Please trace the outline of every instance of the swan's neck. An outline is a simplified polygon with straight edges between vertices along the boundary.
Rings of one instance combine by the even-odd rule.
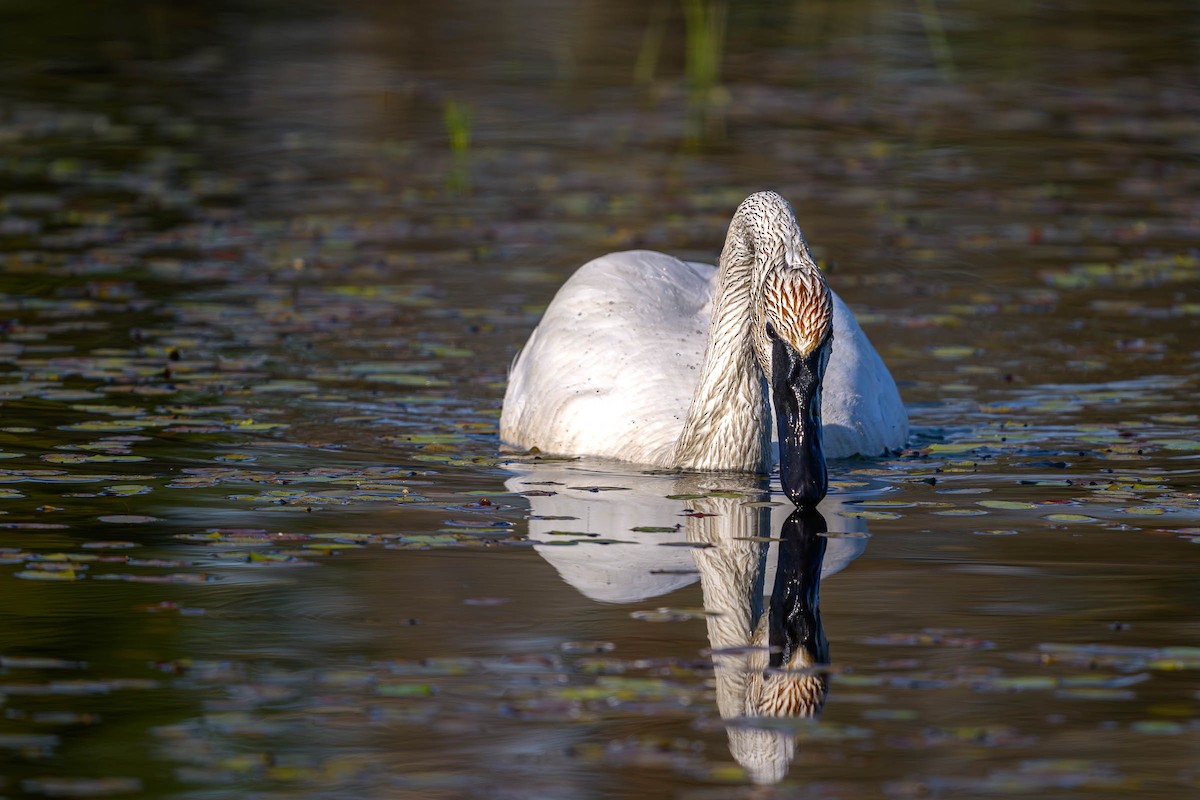
[[[765,379],[755,360],[751,338],[753,270],[753,258],[737,258],[727,243],[721,258],[706,349],[698,383],[675,452],[676,465],[685,469],[716,470],[767,471],[766,455],[769,437]]]
[[[755,319],[759,316],[764,282],[769,271],[801,264],[816,271],[789,205],[775,193],[758,193],[743,203],[733,217],[720,260],[707,345],[697,386],[674,453],[674,465],[685,469],[768,472],[770,465],[770,410],[766,379],[755,355],[754,332]]]
[[[687,541],[702,546],[691,551],[699,572],[709,640],[714,656],[717,701],[721,717],[739,717],[746,714],[745,698],[748,676],[746,647],[751,644],[754,630],[763,612],[764,576],[768,551],[763,536],[770,531],[769,512],[764,508],[748,507],[745,501],[759,497],[747,475],[744,483],[698,484],[685,480],[678,481],[676,493],[706,493],[714,489],[732,489],[734,497],[709,496],[689,501],[699,514],[686,520]]]

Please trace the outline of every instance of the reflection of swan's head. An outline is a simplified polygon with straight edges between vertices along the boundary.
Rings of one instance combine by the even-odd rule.
[[[765,648],[754,651],[746,665],[750,671],[747,689],[746,712],[748,716],[808,718],[816,716],[823,707],[828,691],[828,681],[825,673],[809,651],[802,649],[781,669],[772,669],[767,664]]]
[[[756,361],[770,383],[776,414],[781,481],[785,492],[793,502],[817,504],[827,493],[827,475],[821,437],[821,386],[831,348],[833,315],[831,290],[809,251],[789,203],[775,192],[759,192],[746,199],[739,207],[730,226],[722,256],[724,265],[746,264],[750,267],[753,302],[752,306],[751,339]]]
[[[747,665],[750,670],[747,683],[745,717],[742,721],[735,721],[728,729],[730,752],[755,784],[773,784],[779,782],[787,773],[797,747],[796,737],[788,727],[776,729],[767,724],[753,722],[756,717],[813,719],[820,713],[828,692],[827,678],[823,672],[812,671],[814,664],[808,664],[806,668],[797,663],[786,671],[763,671],[758,669],[753,655]]]

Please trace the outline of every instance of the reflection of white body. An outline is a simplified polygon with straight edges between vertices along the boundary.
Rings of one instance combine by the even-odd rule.
[[[666,594],[701,579],[710,647],[721,655],[714,656],[717,704],[722,718],[732,721],[728,731],[731,753],[756,783],[776,783],[786,774],[795,751],[795,738],[785,730],[760,729],[737,721],[761,716],[816,716],[824,701],[826,685],[818,675],[767,672],[766,626],[764,587],[773,587],[777,545],[762,540],[776,537],[794,506],[786,502],[767,507],[758,504],[767,497],[762,481],[751,476],[724,474],[645,474],[621,465],[599,462],[509,464],[516,474],[505,483],[509,491],[526,493],[531,507],[529,534],[538,552],[581,594],[600,602],[633,603]],[[833,536],[828,539],[821,570],[822,579],[842,570],[866,548],[866,536],[836,536],[836,532],[865,534],[863,520],[837,515],[843,503],[829,496],[820,506]],[[796,671],[813,665],[802,651],[786,667]],[[617,543],[588,543],[588,538],[563,533],[595,534]],[[669,500],[670,495],[704,495],[716,491],[719,495]],[[674,528],[674,532],[639,532],[633,528]],[[704,516],[684,515],[686,509]]]
[[[692,548],[677,545],[689,541],[689,527],[695,529],[700,520],[683,516],[685,509],[696,508],[696,501],[667,499],[671,495],[703,493],[707,489],[733,488],[746,493],[744,499],[706,498],[706,503],[725,499],[734,515],[705,519],[728,540],[735,536],[775,536],[793,506],[785,501],[767,509],[768,520],[758,521],[763,509],[743,505],[760,500],[758,482],[749,476],[717,475],[658,475],[642,473],[626,465],[607,463],[551,463],[533,465],[509,464],[517,473],[505,483],[508,491],[531,492],[529,534],[538,552],[571,585],[588,598],[604,602],[631,603],[668,593],[695,582],[698,576]],[[865,549],[866,538],[830,538],[824,562],[822,577],[838,572]],[[836,513],[843,503],[830,496],[819,506],[834,532],[865,532],[863,520],[841,517]],[[554,532],[590,533],[629,544],[586,544],[587,537],[576,537]],[[634,528],[676,528],[674,533],[633,531]],[[574,538],[580,545],[563,546]],[[773,550],[766,562],[773,564]]]
[[[535,446],[548,453],[585,454],[659,466],[675,466],[674,450],[695,395],[707,344],[718,270],[706,264],[688,263],[657,252],[635,251],[605,255],[580,268],[561,288],[512,367],[500,424],[502,440],[523,448]],[[904,445],[908,429],[907,416],[890,373],[843,301],[833,294],[833,341],[821,395],[825,456],[835,458],[861,454],[872,456]],[[768,465],[776,460],[777,448],[769,448]],[[729,401],[728,407],[741,407],[747,398]]]

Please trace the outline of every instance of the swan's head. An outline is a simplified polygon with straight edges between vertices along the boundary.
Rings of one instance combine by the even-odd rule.
[[[738,208],[731,223],[722,254],[723,272],[746,281],[752,313],[750,341],[759,366],[770,385],[776,413],[781,478],[784,491],[797,505],[814,506],[827,494],[827,477],[821,438],[821,386],[832,337],[832,295],[823,275],[812,258],[789,203],[776,192],[753,193]]]
[[[769,383],[776,414],[780,476],[784,492],[795,504],[816,506],[827,494],[827,474],[822,439],[821,398],[822,383],[832,344],[832,296],[823,276],[804,251],[804,262],[797,267],[786,266],[768,270],[765,275],[754,339],[756,358]]]
[[[753,312],[751,340],[757,362],[770,385],[776,413],[781,483],[787,496],[798,505],[815,506],[827,493],[827,475],[821,437],[821,387],[832,338],[832,295],[822,273],[811,256],[790,204],[776,192],[758,192],[745,199],[736,211],[727,236],[723,260],[749,267]]]

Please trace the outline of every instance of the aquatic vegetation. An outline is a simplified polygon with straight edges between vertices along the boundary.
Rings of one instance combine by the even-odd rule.
[[[728,100],[720,83],[722,62],[724,57],[728,10],[725,0],[683,0],[685,26],[686,56],[685,65],[694,127],[689,137],[692,146],[698,146],[701,142],[718,143],[724,138],[724,114]]]
[[[470,152],[472,133],[472,116],[470,107],[454,99],[447,99],[443,105],[443,116],[453,159],[453,165],[446,181],[447,189],[456,194],[469,191],[471,185],[470,174]]]

